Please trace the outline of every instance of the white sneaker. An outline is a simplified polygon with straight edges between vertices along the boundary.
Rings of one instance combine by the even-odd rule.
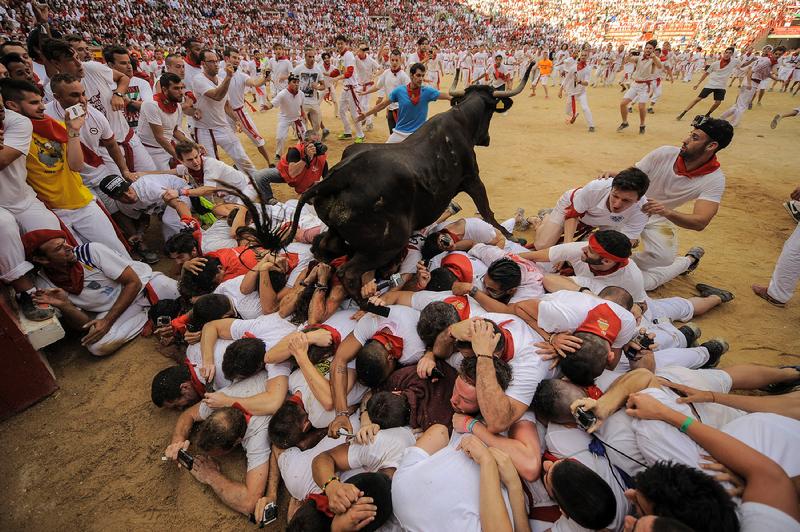
[[[791,201],[784,202],[783,205],[785,209],[789,214],[796,222],[800,223],[800,202],[793,200],[789,200]]]

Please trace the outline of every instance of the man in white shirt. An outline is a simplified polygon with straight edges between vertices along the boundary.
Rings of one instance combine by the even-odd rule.
[[[380,65],[369,53],[369,46],[363,41],[359,43],[358,52],[355,57],[355,71],[358,84],[356,89],[359,100],[359,105],[362,110],[370,109],[370,98],[368,90],[374,85],[374,77],[376,73],[380,71]],[[373,119],[370,115],[366,120],[366,131],[371,131],[373,127]]]
[[[724,120],[703,117],[693,123],[693,129],[680,147],[664,146],[649,153],[635,165],[649,176],[650,184],[647,192],[648,200],[641,209],[651,217],[641,234],[641,242],[645,248],[645,252],[637,252],[633,258],[637,265],[651,277],[644,288],[651,290],[680,274],[694,269],[703,253],[700,248],[691,248],[685,257],[677,257],[677,232],[675,226],[696,231],[703,231],[717,213],[725,187],[725,177],[716,156],[717,152],[728,146],[733,138],[733,126]],[[674,210],[693,200],[695,205],[691,214],[685,214]]]
[[[565,243],[574,242],[580,223],[587,228],[614,229],[628,236],[633,243],[637,242],[649,218],[641,209],[647,200],[645,194],[649,186],[649,180],[646,174],[637,168],[632,167],[618,173],[612,180],[605,179],[595,180],[582,187],[566,191],[551,212],[541,220],[537,217],[527,220],[536,225],[535,230],[534,247],[540,250],[555,245],[563,233]]]
[[[193,134],[195,141],[205,147],[207,157],[218,159],[218,147],[222,148],[233,160],[239,169],[247,174],[251,175],[257,170],[247,155],[239,139],[231,126],[227,116],[230,106],[228,102],[227,95],[234,72],[232,65],[225,66],[226,77],[220,81],[217,76],[219,72],[219,59],[215,52],[208,50],[203,50],[200,55],[203,68],[202,73],[195,76],[191,83],[191,87],[197,100],[196,106],[202,114],[195,121]]]
[[[595,132],[594,122],[591,111],[589,107],[586,91],[591,73],[587,65],[588,50],[581,50],[577,62],[568,64],[565,63],[564,76],[559,93],[560,98],[565,88],[567,93],[566,106],[566,113],[567,119],[570,124],[574,123],[578,115],[577,110],[577,105],[580,104],[589,128],[589,132]]]
[[[625,63],[633,66],[633,78],[631,86],[625,93],[620,103],[620,110],[622,121],[616,132],[620,132],[628,127],[628,105],[638,104],[640,122],[639,133],[645,134],[646,107],[657,76],[657,71],[662,68],[661,60],[655,55],[656,40],[650,40],[646,44],[642,52],[632,52]]]
[[[155,170],[170,170],[170,160],[176,160],[174,144],[188,139],[186,135],[181,129],[183,115],[182,108],[184,97],[185,86],[181,78],[175,74],[167,72],[159,77],[159,91],[155,95],[153,101],[142,102],[137,130],[143,144],[152,158],[155,165]]]
[[[104,60],[109,67],[126,75],[130,79],[125,98],[126,106],[124,113],[129,126],[133,129],[137,129],[142,102],[153,100],[153,92],[149,80],[140,72],[135,72],[134,61],[126,49],[119,46],[110,46],[103,49]]]
[[[401,54],[399,50],[393,49],[390,55],[389,61],[390,65],[379,77],[377,83],[364,94],[369,94],[373,92],[381,91],[388,97],[396,87],[403,85],[407,85],[412,82],[402,67],[401,62]],[[391,135],[397,122],[399,105],[396,101],[387,107],[387,121]]]
[[[293,67],[292,63],[289,58],[287,50],[280,44],[274,45],[274,58],[270,60],[272,75],[272,79],[275,94],[288,87],[288,79]]]
[[[279,114],[276,129],[276,148],[275,161],[280,159],[288,137],[289,129],[293,128],[298,139],[305,139],[305,128],[303,106],[305,95],[299,90],[300,82],[300,77],[290,73],[287,87],[279,92],[267,105],[268,110],[278,106]]]
[[[53,315],[53,308],[38,308],[33,302],[34,283],[28,274],[33,268],[33,264],[26,260],[21,235],[28,232],[41,229],[50,230],[60,230],[59,219],[37,198],[35,193],[26,180],[26,159],[31,141],[32,129],[31,121],[26,117],[0,105],[0,116],[3,120],[2,150],[0,150],[0,178],[3,184],[0,188],[0,239],[4,244],[0,250],[0,279],[10,284],[15,290],[20,307],[26,317],[36,321],[48,319]]]
[[[697,97],[678,115],[677,120],[681,120],[689,110],[702,100],[713,93],[714,97],[714,102],[705,116],[709,116],[720,106],[725,97],[728,80],[734,71],[747,65],[742,63],[741,59],[733,57],[734,51],[734,47],[727,47],[723,53],[720,59],[711,63],[706,69],[699,81],[694,85],[693,90],[697,90],[698,86],[708,77],[708,81]],[[755,57],[747,63],[754,61]]]
[[[337,137],[341,140],[353,139],[351,125],[347,117],[349,113],[356,135],[354,143],[364,143],[364,135],[361,124],[357,119],[359,114],[366,111],[360,105],[360,100],[355,90],[358,84],[355,72],[355,56],[349,49],[350,39],[343,35],[338,35],[335,40],[339,57],[338,66],[339,76],[330,78],[333,83],[342,79],[343,87],[339,103],[339,115],[344,127],[343,133]]]
[[[232,67],[235,71],[230,82],[228,93],[228,101],[236,120],[230,119],[234,124],[238,121],[242,130],[251,141],[268,164],[272,164],[269,158],[265,143],[252,119],[245,109],[245,94],[247,89],[263,87],[270,75],[270,71],[265,69],[260,76],[250,75],[243,67],[243,61],[236,48],[226,47],[223,53],[226,65]]]
[[[234,188],[255,201],[258,196],[247,175],[218,159],[203,154],[197,144],[188,140],[176,143],[175,150],[178,166],[176,170],[178,175],[187,179],[196,186],[205,185],[216,187],[223,187]],[[240,199],[233,195],[228,195],[224,201],[231,203],[241,203]],[[270,170],[268,168],[256,172],[252,178],[258,179],[260,175]]]
[[[296,67],[291,73],[299,78],[299,90],[304,94],[304,100],[302,108],[308,122],[310,122],[311,130],[325,137],[322,127],[322,115],[320,107],[321,91],[325,89],[325,85],[323,81],[324,76],[321,68],[315,62],[315,50],[311,47],[304,48],[304,62]]]

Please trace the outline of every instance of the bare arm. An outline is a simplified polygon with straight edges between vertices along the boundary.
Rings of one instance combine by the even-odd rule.
[[[520,476],[531,483],[540,477],[541,459],[541,452],[538,433],[535,424],[529,421],[520,420],[514,423],[510,428],[508,437],[492,433],[481,423],[476,423],[473,428],[473,434],[490,447],[498,448],[508,454]]]
[[[211,469],[206,482],[226,505],[241,513],[248,515],[254,512],[257,501],[262,495],[266,487],[269,468],[269,461],[246,472],[245,483],[232,481],[226,477],[217,469]]]
[[[249,397],[243,398],[233,397],[227,396],[219,398],[220,402],[226,406],[232,406],[233,402],[238,402],[241,406],[253,415],[260,416],[272,415],[278,410],[285,400],[288,389],[288,377],[280,375],[267,380],[265,384],[265,391]]]
[[[215,89],[211,89],[204,93],[205,96],[213,100],[218,102],[223,100],[226,96],[230,85],[231,79],[231,75],[227,75],[219,85]]]
[[[333,404],[336,417],[329,429],[329,435],[334,437],[339,427],[342,426],[352,431],[347,413],[348,408],[347,401],[347,385],[348,377],[347,364],[356,357],[361,345],[351,332],[342,342],[339,346],[332,361],[330,369],[330,378],[331,394],[333,398]]]

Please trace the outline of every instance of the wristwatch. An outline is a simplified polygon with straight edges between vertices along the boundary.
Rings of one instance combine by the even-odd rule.
[[[124,95],[116,91],[115,92],[114,90],[113,95],[117,96],[121,98],[124,98]]]
[[[474,298],[478,292],[478,287],[473,285],[469,291],[468,294],[469,296]]]

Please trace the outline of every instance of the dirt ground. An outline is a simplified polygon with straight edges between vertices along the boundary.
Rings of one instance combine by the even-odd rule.
[[[0,424],[0,490],[5,496],[0,518],[1,530],[99,530],[228,529],[250,526],[243,517],[221,505],[211,490],[195,481],[191,475],[159,460],[178,414],[157,409],[149,399],[151,376],[171,362],[158,352],[155,340],[140,338],[107,359],[95,359],[69,339],[50,347],[46,353],[61,387],[55,394],[25,412]],[[733,290],[737,299],[697,320],[705,337],[724,336],[732,346],[720,365],[754,362],[772,365],[798,363],[800,302],[797,298],[784,310],[774,308],[751,293],[750,283],[768,281],[782,244],[796,225],[780,205],[800,182],[794,155],[800,136],[800,119],[786,119],[775,131],[768,129],[771,116],[800,105],[800,99],[777,93],[766,93],[764,103],[746,114],[731,145],[719,157],[727,178],[727,188],[719,214],[703,233],[680,230],[680,250],[701,244],[707,251],[698,270],[659,289],[655,296],[693,295],[695,283],[703,282]],[[589,135],[582,115],[573,126],[564,124],[564,102],[553,88],[549,99],[520,94],[509,113],[493,117],[491,147],[477,149],[482,177],[499,220],[510,217],[520,205],[530,213],[553,205],[563,191],[587,182],[602,171],[626,168],[657,146],[679,144],[689,131],[689,119],[676,123],[675,116],[694,94],[689,84],[667,84],[655,115],[647,115],[648,131],[643,137],[636,133],[637,117],[631,117],[631,128],[621,135],[614,131],[619,122],[618,88],[590,89],[589,98],[598,131]],[[334,137],[343,130],[330,105],[323,104],[324,118],[332,133],[329,142],[331,158],[337,161],[345,144]],[[276,110],[253,115],[273,151]],[[222,460],[223,472],[243,478],[243,453]],[[367,140],[382,143],[389,133],[382,115]],[[464,194],[458,197],[467,216],[474,212],[472,202]],[[246,149],[258,167],[264,162],[243,136]],[[278,198],[291,198],[288,186],[277,186]],[[447,102],[436,102],[431,112],[446,111]],[[732,90],[721,110],[733,103],[737,90]],[[703,102],[694,110],[704,113],[710,103]]]

